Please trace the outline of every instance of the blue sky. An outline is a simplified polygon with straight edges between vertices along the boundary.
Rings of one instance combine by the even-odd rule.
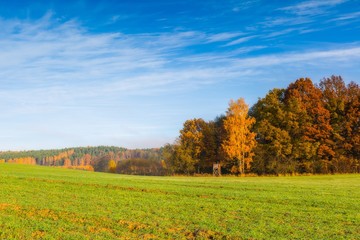
[[[284,88],[291,82],[301,77],[310,77],[315,83],[324,77],[341,74],[346,82],[354,81],[359,83],[360,69],[360,0],[278,1],[254,0],[190,1],[186,0],[160,1],[83,1],[0,1],[0,110],[0,150],[44,149],[81,146],[111,145],[132,148],[158,147],[174,141],[185,120],[195,118],[210,120],[225,112],[230,99],[244,98],[250,106],[273,88]]]

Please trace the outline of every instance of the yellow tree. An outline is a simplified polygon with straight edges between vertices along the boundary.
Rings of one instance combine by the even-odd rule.
[[[111,159],[108,164],[108,169],[110,173],[115,173],[116,171],[116,166],[117,166],[115,161]]]
[[[231,162],[233,166],[231,170],[233,173],[237,173],[244,174],[245,167],[249,170],[253,155],[253,150],[256,144],[255,135],[257,135],[250,130],[255,121],[254,118],[248,116],[248,111],[249,109],[243,98],[241,98],[236,101],[231,100],[226,115],[224,122],[224,128],[226,132],[226,138],[222,144],[223,151]]]

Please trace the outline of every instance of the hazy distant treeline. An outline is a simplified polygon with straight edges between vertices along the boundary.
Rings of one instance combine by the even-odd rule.
[[[114,172],[110,165],[113,164],[121,166],[133,159],[141,159],[141,161],[145,161],[145,165],[149,166],[148,162],[153,162],[160,163],[160,149],[139,149],[131,150],[119,147],[105,146],[100,146],[96,147],[84,147],[49,150],[19,151],[20,152],[14,151],[0,152],[0,162],[4,162],[24,164],[35,164],[49,166],[67,167],[68,168],[89,170],[91,171]],[[125,168],[118,172],[125,172]],[[132,174],[128,170],[126,173]],[[161,175],[164,173],[160,173],[156,175]],[[134,171],[135,173],[141,171]]]

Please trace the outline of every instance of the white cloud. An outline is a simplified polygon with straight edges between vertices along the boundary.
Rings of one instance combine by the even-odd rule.
[[[341,21],[356,20],[358,21],[360,17],[360,12],[354,12],[352,13],[344,14],[338,17],[331,19],[330,22],[335,21]]]
[[[110,17],[106,24],[113,24],[123,20],[125,20],[131,17],[127,15],[114,15]]]
[[[348,47],[350,48],[313,51],[300,53],[275,54],[264,56],[244,59],[240,59],[236,61],[236,66],[244,68],[254,68],[271,66],[272,67],[279,65],[287,66],[292,63],[301,64],[319,65],[326,64],[333,64],[339,62],[345,62],[351,64],[355,60],[356,62],[360,61],[360,47]]]
[[[208,41],[209,43],[214,42],[220,42],[229,40],[239,36],[244,35],[244,33],[224,32],[226,33],[220,33],[211,35],[208,37]]]
[[[311,18],[302,16],[298,16],[294,17],[280,17],[272,18],[274,17],[268,18],[264,22],[260,23],[263,26],[268,27],[285,26],[289,26],[307,24],[314,22],[315,20]]]
[[[288,28],[278,31],[274,31],[262,37],[267,38],[271,38],[280,36],[285,35],[287,35],[294,32],[301,32],[306,30],[303,28]]]
[[[248,41],[255,38],[256,37],[258,36],[249,36],[245,37],[239,38],[228,43],[223,46],[231,46],[240,44]]]
[[[326,9],[346,2],[348,0],[311,0],[309,1],[305,1],[298,4],[286,7],[285,7],[278,9],[280,10],[296,14],[297,15],[311,15],[323,13],[325,8]]]
[[[259,3],[259,0],[250,0],[246,1],[238,1],[238,2],[232,9],[233,12],[239,12],[245,10],[246,10],[254,6],[258,3]]]

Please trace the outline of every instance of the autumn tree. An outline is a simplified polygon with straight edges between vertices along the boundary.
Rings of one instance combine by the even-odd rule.
[[[222,164],[222,161],[226,159],[226,154],[222,146],[223,142],[226,140],[227,136],[226,130],[225,130],[224,126],[224,122],[226,118],[226,116],[224,115],[219,115],[221,116],[217,116],[213,122],[215,139],[215,148],[214,152],[215,152],[214,162],[217,162]]]
[[[186,166],[187,171],[192,172],[196,171],[200,173],[201,161],[201,154],[204,149],[204,129],[208,127],[206,123],[202,118],[196,119],[187,120],[184,124],[182,130],[180,130],[179,145],[180,146],[177,150],[178,157],[183,160],[184,163],[187,163]]]
[[[224,121],[224,128],[227,134],[227,138],[223,141],[222,147],[228,158],[229,162],[233,167],[232,170],[233,173],[237,173],[244,174],[246,169],[250,169],[250,164],[252,160],[253,154],[253,150],[256,144],[255,135],[251,130],[252,125],[255,123],[255,119],[248,116],[248,106],[242,97],[236,101],[231,100],[226,114],[226,118]]]
[[[91,155],[87,153],[88,154],[85,154],[83,158],[84,163],[85,167],[86,165],[90,165],[91,163]]]
[[[319,87],[323,94],[323,101],[326,108],[331,114],[330,123],[333,129],[332,136],[332,140],[334,143],[335,148],[334,149],[336,154],[331,163],[332,171],[337,172],[356,172],[360,171],[359,163],[360,157],[360,89],[358,83],[350,82],[347,86],[341,77],[342,76],[332,76],[329,78],[325,78],[321,80]]]
[[[201,172],[206,173],[211,173],[212,171],[212,165],[220,160],[217,153],[218,152],[217,139],[216,123],[214,121],[210,121],[203,124],[202,132],[203,136],[201,145],[202,147],[200,155],[199,168]]]
[[[119,161],[117,164],[116,172],[119,173],[123,174],[142,175],[165,175],[165,170],[163,167],[161,162],[156,160],[148,159],[134,158],[136,159],[128,159]]]
[[[258,100],[258,102],[250,109],[250,115],[256,119],[256,123],[254,125],[253,130],[257,135],[257,141],[258,143],[254,151],[255,153],[254,161],[252,165],[252,169],[259,174],[282,174],[293,173],[296,171],[296,167],[291,156],[292,152],[291,136],[286,129],[287,120],[287,115],[284,102],[284,89],[273,89],[263,98]]]
[[[161,153],[162,161],[164,164],[164,168],[166,169],[168,174],[172,174],[176,172],[177,171],[175,155],[175,145],[173,144],[165,144],[161,149]]]
[[[192,156],[191,148],[185,148],[181,143],[180,139],[177,139],[174,144],[167,144],[163,147],[162,152],[162,157],[165,163],[165,167],[167,170],[169,175],[170,174],[191,174],[195,172],[196,170],[196,164],[193,157]]]
[[[334,145],[331,140],[332,128],[330,122],[330,113],[324,106],[322,99],[322,93],[312,82],[310,78],[301,78],[290,84],[285,92],[285,102],[287,109],[287,125],[286,129],[290,134],[292,138],[293,151],[292,154],[299,162],[299,172],[315,172],[316,164],[321,160],[330,161],[336,153],[333,151]]]
[[[345,140],[346,144],[344,147],[347,151],[348,156],[350,156],[360,161],[360,89],[359,85],[353,82],[350,82],[347,87],[347,99],[345,105],[345,114],[346,118],[345,127]]]
[[[71,162],[69,158],[65,158],[63,163],[64,164],[62,165],[66,167],[71,166]]]
[[[109,163],[111,159],[112,158],[108,155],[104,155],[93,159],[93,166],[95,171],[106,172],[108,172],[109,168]]]
[[[108,171],[111,173],[115,173],[116,171],[117,164],[116,163],[113,159],[111,159],[108,164]]]

